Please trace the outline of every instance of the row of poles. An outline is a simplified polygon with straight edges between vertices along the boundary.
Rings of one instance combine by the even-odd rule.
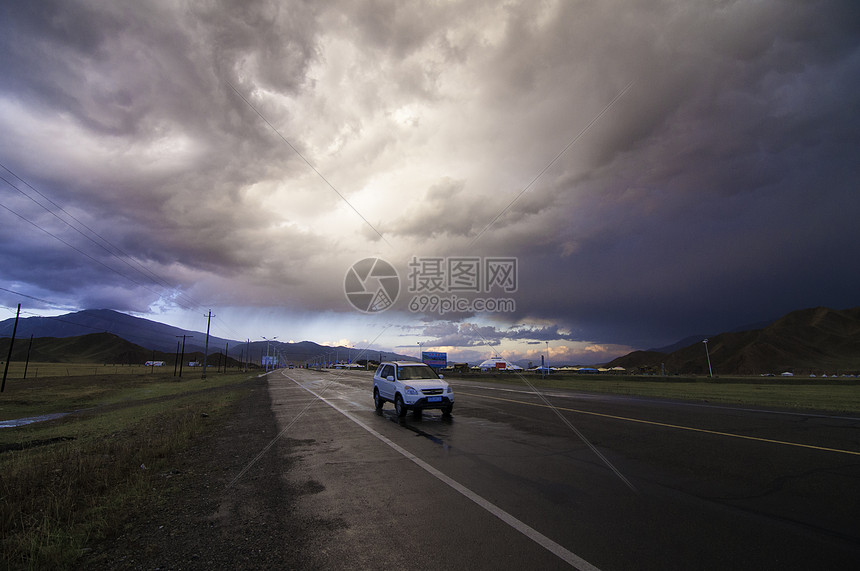
[[[5,386],[9,367],[9,363],[11,359],[14,342],[21,308],[20,302],[17,306],[17,310],[12,335],[10,342],[8,354],[6,361],[1,385],[0,386],[0,392],[5,391]],[[28,349],[27,360],[25,367],[25,377],[29,359],[30,349]],[[32,336],[31,334],[30,347],[32,347]]]
[[[9,345],[7,358],[5,363],[2,381],[0,385],[0,392],[4,392],[17,331],[18,322],[20,317],[21,306],[20,302],[17,306],[16,316]],[[177,338],[182,337],[180,353],[180,342],[177,340],[177,357],[174,369],[174,376],[177,376],[177,365],[178,367],[178,375],[181,379],[183,366],[186,339],[194,337],[189,335],[176,336]],[[202,379],[206,379],[206,370],[208,363],[209,336],[211,320],[213,316],[211,311],[209,311],[207,324],[206,338],[204,352]],[[26,380],[33,340],[33,335],[30,335],[30,342],[27,353],[24,371],[24,377]],[[248,367],[248,363],[246,359],[242,359],[246,372]],[[247,356],[250,357],[250,339],[248,339],[248,345]],[[220,357],[219,359],[219,370],[220,368]],[[267,344],[267,354],[268,352],[268,342]]]

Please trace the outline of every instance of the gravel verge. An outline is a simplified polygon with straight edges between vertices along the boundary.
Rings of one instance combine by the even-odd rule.
[[[265,380],[254,380],[247,397],[237,404],[234,414],[209,433],[197,438],[181,456],[173,459],[172,466],[155,479],[151,500],[143,509],[128,515],[124,525],[114,536],[91,546],[78,562],[80,569],[205,569],[229,568],[278,569],[315,567],[312,559],[305,556],[303,546],[318,541],[327,524],[296,514],[295,497],[307,492],[293,487],[286,478],[291,464],[288,439],[280,439],[249,467],[257,455],[277,437],[278,431]]]

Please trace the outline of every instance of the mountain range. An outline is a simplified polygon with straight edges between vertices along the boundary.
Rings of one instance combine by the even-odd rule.
[[[20,318],[16,329],[12,360],[25,360],[31,334],[35,339],[30,360],[49,362],[83,362],[136,363],[152,359],[172,362],[185,336],[185,354],[188,360],[202,359],[207,333],[187,330],[106,309],[80,311],[54,317],[34,317]],[[360,350],[355,348],[325,346],[309,341],[290,343],[275,341],[242,341],[221,338],[209,335],[209,358],[225,351],[230,358],[239,360],[249,353],[251,362],[260,364],[264,355],[278,356],[281,363],[304,363],[316,360],[335,361],[354,361],[365,358]],[[0,322],[0,359],[5,360],[15,322],[14,317]],[[370,360],[415,358],[392,353],[375,351],[369,355]]]
[[[674,374],[711,374],[717,375],[778,374],[785,372],[796,374],[839,374],[860,372],[860,307],[841,310],[819,307],[792,312],[763,327],[742,331],[734,331],[707,337],[707,344],[700,336],[688,338],[686,344],[668,351],[660,350],[636,351],[611,361],[609,367],[623,367],[631,371]]]
[[[166,352],[175,352],[177,342],[185,335],[186,351],[203,351],[205,343],[205,333],[185,330],[157,322],[106,309],[96,309],[76,312],[54,317],[29,317],[19,319],[15,338],[44,337],[64,338],[82,336],[94,333],[111,333],[127,341],[147,349]],[[235,345],[241,342],[210,336],[209,341],[210,349],[219,347],[223,349],[228,344]],[[0,322],[0,337],[10,337],[14,326],[14,318]]]
[[[693,336],[667,347],[629,353],[608,363],[608,367],[623,367],[631,372],[650,373],[731,375],[797,373],[836,374],[860,372],[860,307],[841,310],[819,307],[792,312],[771,323],[754,325],[711,336]],[[186,358],[201,361],[206,333],[186,330],[110,310],[82,310],[57,317],[30,317],[19,319],[12,360],[24,360],[29,349],[33,361],[75,362],[137,363],[152,359],[172,362],[184,334]],[[255,341],[250,343],[209,336],[209,359],[226,351],[228,359],[244,360],[249,353],[252,363],[261,364],[264,355],[278,355],[280,362],[304,363],[318,361],[357,361],[364,358],[359,349],[325,346],[309,341],[294,343]],[[14,318],[0,322],[0,358],[5,359],[14,323]],[[390,352],[372,352],[370,360],[415,358]],[[32,348],[28,344],[31,334],[35,338]]]

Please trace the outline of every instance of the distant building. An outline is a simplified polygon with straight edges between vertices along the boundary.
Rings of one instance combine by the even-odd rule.
[[[478,367],[481,371],[490,371],[494,370],[499,371],[522,371],[523,368],[508,361],[502,358],[490,358],[481,363]]]

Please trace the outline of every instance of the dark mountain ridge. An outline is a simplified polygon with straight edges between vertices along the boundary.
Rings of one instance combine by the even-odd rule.
[[[127,341],[148,349],[167,352],[175,352],[177,341],[186,335],[186,351],[203,350],[205,343],[205,333],[192,331],[106,309],[85,310],[54,317],[36,317],[20,318],[15,338],[44,337],[63,338],[85,336],[92,333],[100,332],[111,333]],[[14,324],[14,318],[0,322],[0,337],[10,337]],[[209,341],[210,347],[223,347],[228,343],[233,345],[239,342],[210,335]],[[205,326],[205,320],[201,317],[201,323]]]
[[[187,330],[110,310],[85,310],[54,317],[29,317],[19,319],[12,360],[23,360],[17,358],[22,347],[26,349],[30,336],[34,336],[34,347],[50,346],[55,353],[52,357],[47,349],[40,360],[31,354],[31,361],[41,360],[49,362],[104,362],[127,363],[150,360],[153,351],[165,357],[155,356],[155,360],[168,360],[172,362],[185,334],[185,357],[198,356],[202,359],[206,336],[205,332]],[[341,362],[354,361],[366,358],[361,349],[325,346],[309,341],[290,343],[275,341],[239,341],[209,335],[209,357],[225,351],[232,359],[244,360],[249,353],[251,363],[261,364],[265,355],[278,356],[280,363]],[[137,348],[112,347],[108,351],[90,350],[83,346],[89,343],[107,343],[111,337],[92,336],[95,333],[105,333],[116,338],[111,342],[116,344],[118,338]],[[15,318],[0,321],[0,350],[5,361]],[[367,356],[372,360],[385,359],[406,359],[415,358],[390,352],[371,351]],[[68,352],[61,339],[78,338],[76,343],[84,344]],[[92,355],[93,361],[79,361],[81,355]],[[53,338],[48,345],[41,344],[41,339]],[[136,360],[127,360],[127,355],[134,354]]]
[[[860,307],[841,310],[818,307],[792,312],[760,329],[718,334],[708,338],[707,349],[701,339],[673,352],[637,351],[613,360],[608,366],[619,366],[638,371],[660,373],[664,366],[667,373],[688,374],[708,374],[708,356],[715,375],[779,374],[783,372],[798,374],[830,374],[857,373],[860,369]]]
[[[92,333],[82,336],[58,338],[54,337],[46,337],[34,338],[31,346],[29,339],[16,340],[10,360],[20,362],[26,361],[48,363],[78,363],[140,365],[150,361],[164,361],[171,366],[177,363],[175,352],[165,352],[148,349],[130,342],[111,333]],[[238,367],[238,362],[235,358],[220,360],[217,349],[214,354],[210,352],[209,364],[213,366],[227,362],[230,367]],[[199,351],[185,352],[183,362],[203,361],[203,353]],[[0,343],[0,352],[5,360],[9,346],[10,338],[1,338]]]
[[[796,374],[836,374],[860,372],[860,307],[841,310],[819,307],[792,312],[761,328],[722,333],[708,337],[707,357],[701,335],[690,337],[681,342],[685,346],[667,351],[654,350],[633,352],[609,362],[610,367],[620,366],[632,371],[675,374],[708,374],[708,355],[715,375],[781,373],[787,371]],[[31,360],[53,362],[95,362],[134,363],[153,359],[173,362],[181,336],[186,335],[185,355],[189,361],[201,358],[206,333],[190,331],[109,310],[86,310],[57,317],[28,317],[19,320],[12,360],[24,360],[30,334],[35,338]],[[226,349],[234,360],[244,360],[249,353],[251,363],[260,364],[267,352],[283,363],[343,362],[360,360],[365,357],[358,348],[324,346],[310,341],[295,343],[256,341],[249,343],[210,336],[209,349],[210,359]],[[0,321],[0,351],[5,359],[14,319]],[[414,358],[390,352],[372,351],[368,356],[371,360]]]

